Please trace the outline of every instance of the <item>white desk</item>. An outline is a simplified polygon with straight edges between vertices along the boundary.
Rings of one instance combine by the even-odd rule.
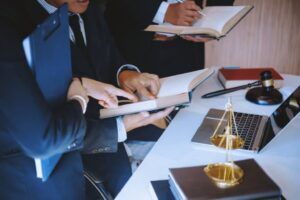
[[[203,165],[225,160],[225,152],[220,152],[210,151],[200,148],[196,145],[191,143],[191,139],[203,119],[204,116],[209,109],[213,107],[223,109],[228,97],[231,96],[235,111],[240,111],[258,114],[270,115],[278,106],[259,106],[246,101],[244,98],[245,94],[245,90],[209,99],[201,99],[200,95],[222,88],[216,77],[216,72],[213,76],[197,87],[193,94],[192,102],[190,106],[180,111],[150,152],[140,166],[127,183],[119,194],[116,199],[121,200],[144,200],[151,199],[149,189],[151,180],[167,179],[168,169],[172,167],[177,167],[199,165]],[[268,144],[259,154],[243,153],[233,153],[233,160],[250,158],[254,158],[281,188],[284,196],[288,199],[299,199],[300,161],[300,117],[297,117]],[[285,81],[284,87],[280,89],[285,99],[300,83],[300,76],[284,75]]]

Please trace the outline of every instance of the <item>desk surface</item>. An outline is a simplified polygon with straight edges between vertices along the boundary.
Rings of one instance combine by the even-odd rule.
[[[119,194],[116,199],[122,200],[127,199],[142,199],[144,200],[151,199],[150,190],[150,181],[153,180],[167,179],[168,175],[168,169],[174,167],[178,167],[198,165],[204,165],[225,160],[225,152],[208,150],[198,145],[192,143],[191,139],[202,121],[205,115],[210,108],[219,108],[223,110],[229,96],[231,97],[235,112],[239,111],[270,116],[278,106],[259,106],[246,101],[244,97],[246,90],[239,91],[209,99],[200,99],[201,95],[216,90],[223,88],[217,80],[216,72],[213,76],[197,87],[193,94],[192,102],[190,106],[180,111],[169,126],[142,163],[130,179]],[[257,161],[272,179],[281,187],[284,196],[288,199],[297,199],[299,193],[300,167],[300,135],[297,130],[300,130],[299,114],[290,124],[277,135],[259,154],[249,153],[233,152],[233,160],[253,158]],[[284,87],[279,90],[286,99],[300,83],[300,76],[283,75],[285,80]]]

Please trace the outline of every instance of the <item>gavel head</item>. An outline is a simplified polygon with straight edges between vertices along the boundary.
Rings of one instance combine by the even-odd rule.
[[[262,105],[272,105],[281,103],[283,98],[282,99],[282,94],[276,89],[274,87],[274,82],[272,78],[272,75],[270,71],[264,71],[260,74],[261,78],[261,81],[262,87],[256,87],[249,90],[248,91],[246,94],[246,99],[250,101],[251,102]]]
[[[274,88],[274,82],[272,78],[272,73],[269,71],[263,71],[262,73],[261,71],[260,77],[261,75],[261,79],[262,87],[267,90],[270,90]]]

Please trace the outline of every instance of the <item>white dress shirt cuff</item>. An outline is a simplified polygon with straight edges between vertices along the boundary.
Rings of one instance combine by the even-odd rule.
[[[127,138],[127,133],[123,122],[122,117],[116,117],[117,126],[118,136],[118,142],[124,142]]]
[[[126,64],[122,65],[118,70],[117,73],[117,83],[120,87],[119,81],[119,77],[118,79],[120,72],[124,70],[124,67],[126,69],[135,70],[139,72],[141,71],[134,65],[130,64]]]
[[[83,114],[85,114],[87,107],[88,101],[85,99],[88,99],[88,97],[84,98],[83,96],[79,95],[74,95],[70,97],[69,100],[77,100],[80,104],[81,105]]]
[[[169,3],[163,1],[160,5],[160,6],[153,19],[153,22],[159,24],[165,23],[164,22],[164,18],[168,8],[169,4]]]

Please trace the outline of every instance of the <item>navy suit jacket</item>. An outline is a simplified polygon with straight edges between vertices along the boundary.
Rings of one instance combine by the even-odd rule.
[[[110,152],[117,150],[117,134],[116,123],[114,119],[102,120],[100,121],[96,118],[85,121],[81,113],[81,107],[77,101],[68,102],[54,109],[50,109],[43,97],[26,62],[22,46],[22,40],[41,22],[48,16],[44,9],[34,0],[21,1],[13,0],[1,3],[0,12],[0,84],[0,166],[0,199],[84,199],[84,186],[83,171],[80,152],[76,150],[64,154],[47,182],[43,183],[36,176],[33,157],[41,157],[64,151],[68,145],[75,143],[80,147],[84,143],[86,152]],[[104,56],[110,55],[108,46],[103,46],[103,52],[99,59],[108,59]],[[98,42],[88,50],[99,47]],[[102,32],[101,28],[96,30],[87,28],[91,31]],[[74,68],[77,74],[83,73],[78,69]],[[75,59],[72,63],[80,63]],[[98,70],[98,74],[106,72]],[[98,24],[103,21],[97,19]]]
[[[160,5],[163,0],[108,0],[107,2],[105,14],[111,31],[114,36],[120,51],[127,61],[138,66],[143,71],[156,74],[162,77],[200,69],[204,67],[204,43],[195,43],[178,38],[168,41],[153,41],[153,37],[154,33],[142,31],[149,25],[154,23],[152,21]],[[228,0],[224,1],[218,0],[208,0],[207,5],[232,5],[233,0]],[[195,1],[200,5],[202,5],[202,0]]]

